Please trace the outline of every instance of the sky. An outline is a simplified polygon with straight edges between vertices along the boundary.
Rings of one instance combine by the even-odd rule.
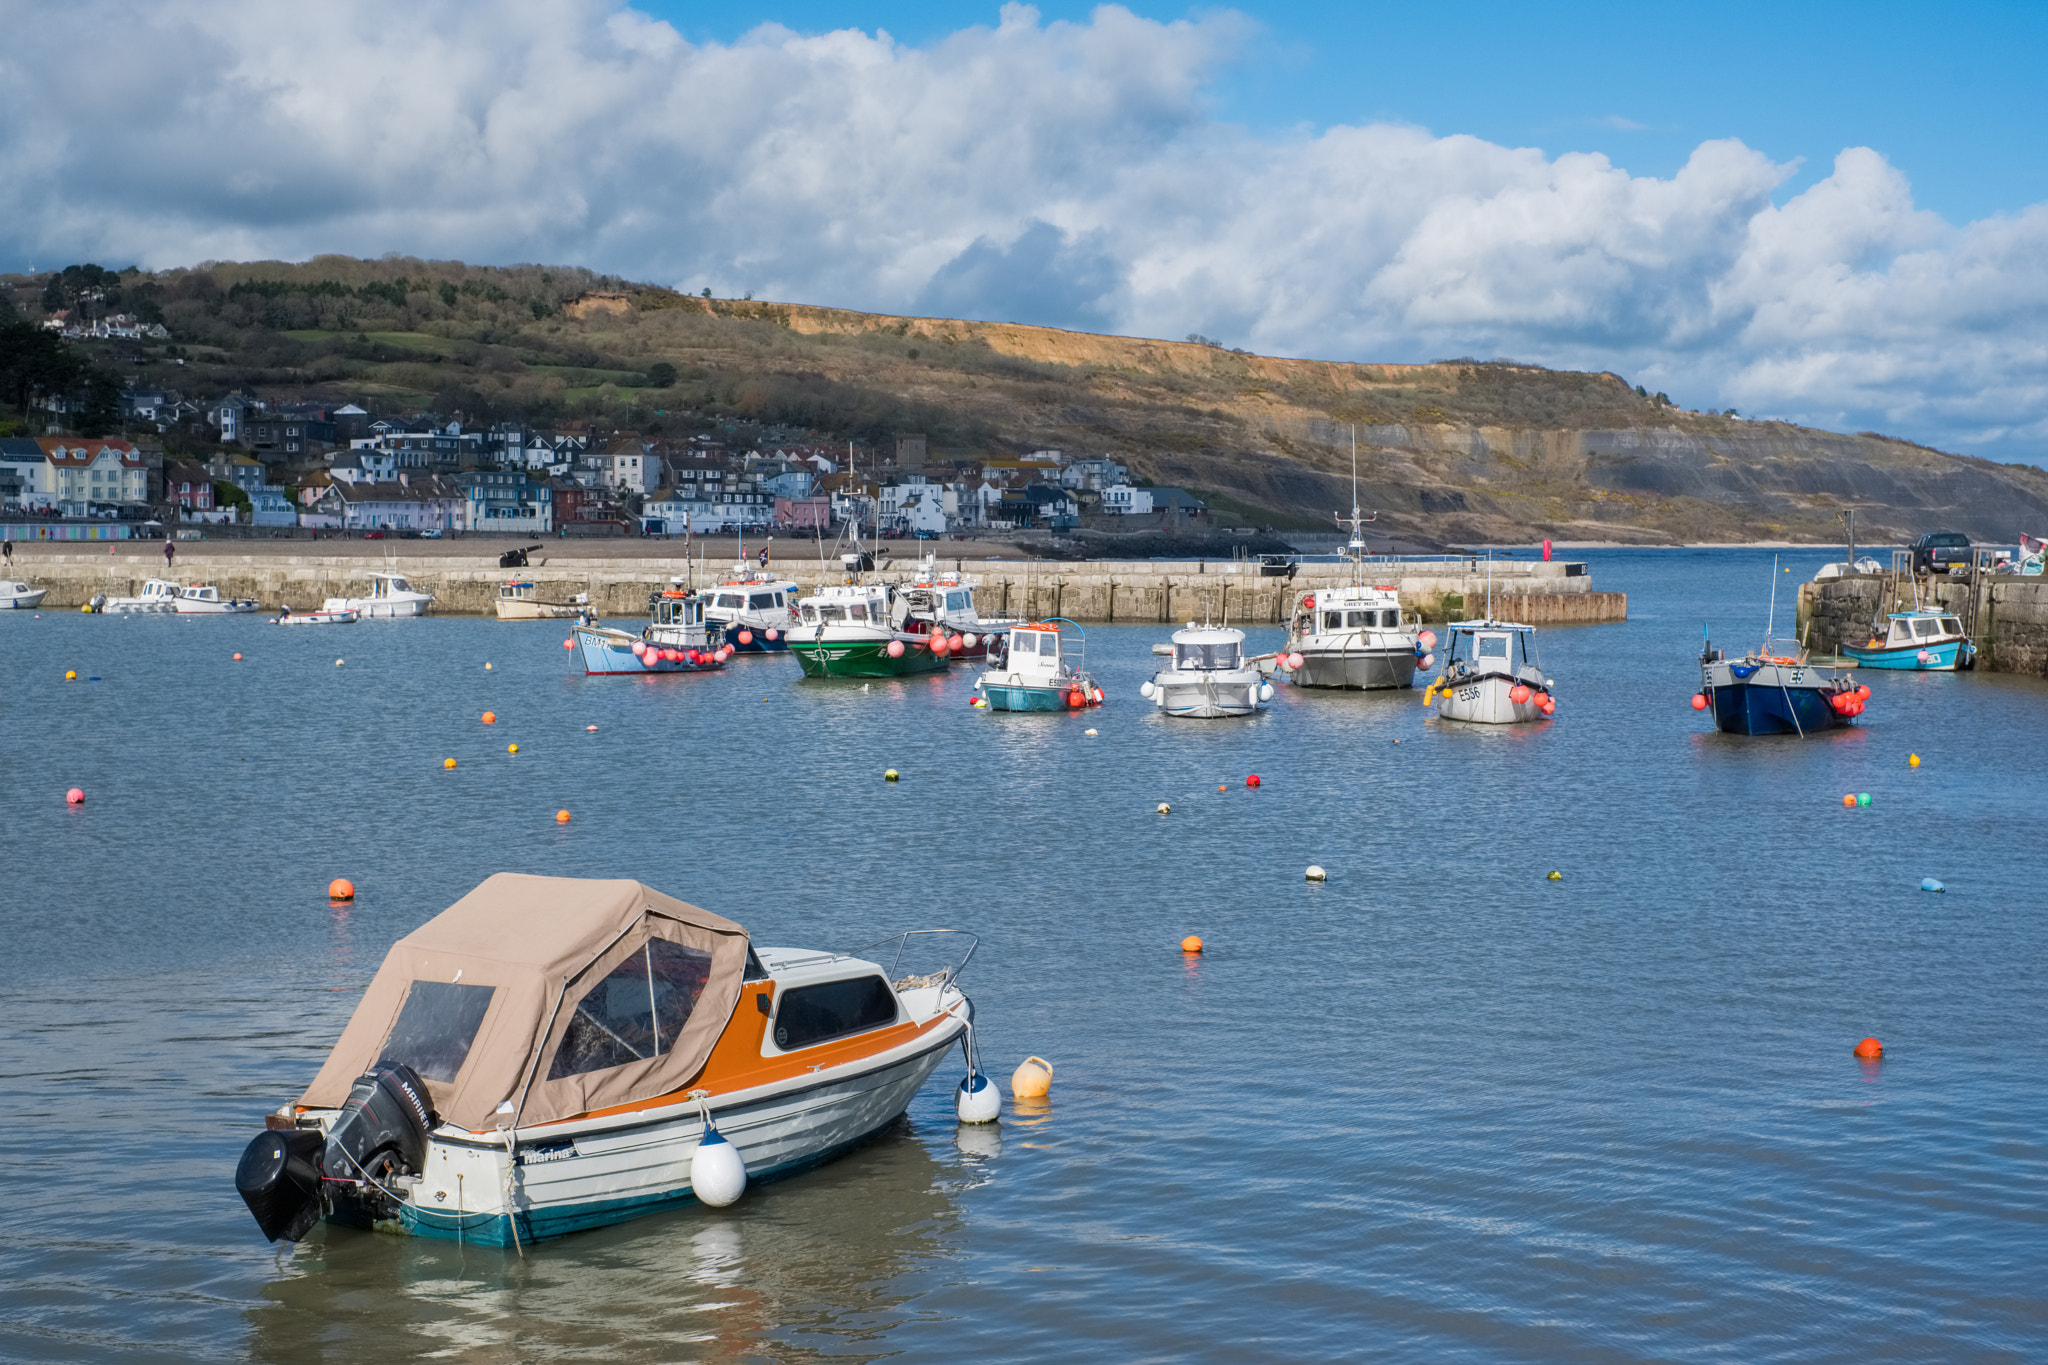
[[[1401,5],[1244,2],[1234,7],[916,4],[906,0],[641,0],[356,0],[347,6],[282,6],[251,0],[0,0],[0,269],[356,254],[568,263],[682,288],[881,311],[944,314],[1173,338],[1195,333],[1263,353],[1375,362],[1472,356],[1616,371],[1685,405],[1894,435],[1997,460],[2048,460],[2048,4]]]

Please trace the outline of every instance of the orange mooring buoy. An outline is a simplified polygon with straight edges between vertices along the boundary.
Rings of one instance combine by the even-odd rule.
[[[485,724],[494,724],[497,719],[494,712],[487,710],[481,715],[481,722]]]
[[[571,813],[566,809],[562,809],[557,811],[556,818],[558,823],[565,824],[571,822]]]
[[[1854,1046],[1854,1054],[1857,1058],[1865,1060],[1873,1060],[1881,1058],[1883,1054],[1883,1046],[1880,1040],[1874,1037],[1865,1037]]]
[[[328,893],[331,900],[340,901],[352,901],[355,896],[355,889],[352,882],[345,878],[336,878],[330,882]]]
[[[1180,945],[1183,952],[1200,954],[1204,949],[1203,941],[1199,936],[1190,935],[1183,938]]]

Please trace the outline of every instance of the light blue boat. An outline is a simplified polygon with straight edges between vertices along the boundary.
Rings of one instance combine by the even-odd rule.
[[[1974,668],[1976,652],[1957,615],[1934,608],[1920,608],[1888,615],[1884,635],[1873,634],[1865,644],[1842,643],[1839,652],[1866,668],[1907,671],[1951,671]]]

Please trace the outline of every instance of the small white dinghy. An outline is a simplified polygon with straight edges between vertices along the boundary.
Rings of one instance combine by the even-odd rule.
[[[272,624],[289,625],[330,625],[355,623],[359,618],[359,613],[352,609],[337,609],[327,608],[304,612],[293,612],[287,605],[277,617],[272,619]]]
[[[0,610],[11,609],[31,609],[40,606],[47,592],[48,588],[32,588],[25,582],[10,580],[0,580]]]

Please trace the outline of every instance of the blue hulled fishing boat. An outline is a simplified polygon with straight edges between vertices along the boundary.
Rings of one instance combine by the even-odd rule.
[[[1865,645],[1843,643],[1840,652],[1864,667],[1913,671],[1951,671],[1974,668],[1976,652],[1957,615],[1933,607],[1889,614],[1884,634],[1873,633]]]
[[[1718,730],[1747,735],[1793,733],[1803,736],[1849,724],[1862,712],[1870,691],[1834,668],[1813,666],[1800,644],[1773,640],[1777,564],[1774,558],[1771,607],[1763,643],[1757,649],[1732,660],[1706,640],[1700,658],[1703,685],[1691,701],[1696,710],[1711,711]]]

